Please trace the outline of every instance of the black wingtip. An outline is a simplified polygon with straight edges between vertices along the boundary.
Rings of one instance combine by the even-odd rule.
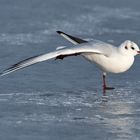
[[[64,33],[61,31],[55,31],[59,34]]]
[[[57,33],[61,35],[68,40],[73,43],[73,42],[76,42],[74,44],[76,43],[77,44],[85,43],[89,41],[84,40],[77,37],[72,36],[61,31],[56,31]],[[64,34],[65,36],[63,36]],[[65,37],[65,36],[67,36]],[[67,37],[67,38],[66,38]]]

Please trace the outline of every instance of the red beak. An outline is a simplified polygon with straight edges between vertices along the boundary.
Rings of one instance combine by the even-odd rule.
[[[137,51],[138,54],[140,54],[140,51]]]

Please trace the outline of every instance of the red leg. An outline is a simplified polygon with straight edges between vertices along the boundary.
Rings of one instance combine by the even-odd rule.
[[[116,88],[110,87],[109,88],[106,84],[106,74],[104,72],[103,77],[103,95],[106,95],[106,90],[112,90]]]

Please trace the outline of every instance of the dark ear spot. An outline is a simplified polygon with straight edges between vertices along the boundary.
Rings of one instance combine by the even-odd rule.
[[[125,48],[126,49],[128,50],[128,47],[126,45]]]

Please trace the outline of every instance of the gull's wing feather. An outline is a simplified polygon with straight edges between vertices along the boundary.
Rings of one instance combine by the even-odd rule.
[[[91,48],[93,47],[83,46],[78,46],[74,48],[65,49],[61,50],[59,50],[45,54],[32,57],[19,62],[13,65],[7,69],[5,70],[1,73],[0,72],[0,76],[3,76],[10,73],[15,71],[29,66],[40,62],[55,58],[56,59],[63,59],[65,57],[70,56],[74,56],[86,53],[92,53],[106,55],[97,49]]]
[[[77,37],[72,36],[61,31],[55,31],[67,40],[76,45],[78,44],[87,43],[88,41],[82,39]]]

